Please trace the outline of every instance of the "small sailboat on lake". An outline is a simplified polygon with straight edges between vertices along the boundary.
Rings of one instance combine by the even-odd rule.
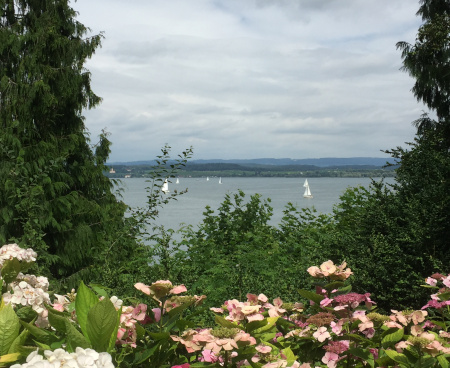
[[[179,178],[176,179],[176,184],[179,184]]]
[[[166,178],[161,188],[161,191],[165,194],[170,192],[169,189],[168,185],[168,181]]]
[[[304,183],[303,187],[305,187],[305,191],[303,197],[308,198],[313,198],[313,194],[312,196],[309,185],[307,178]]]
[[[219,184],[222,184],[222,178],[220,176],[219,180]]]
[[[207,176],[206,181],[209,181],[209,177],[208,178]]]

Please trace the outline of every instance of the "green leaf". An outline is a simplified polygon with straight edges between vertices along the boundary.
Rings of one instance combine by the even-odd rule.
[[[392,359],[387,356],[383,356],[375,360],[378,367],[389,367],[387,366],[392,365]]]
[[[24,307],[17,310],[16,313],[19,319],[24,320],[22,321],[30,322],[34,319],[37,318],[37,314],[32,308],[32,307],[27,306],[29,307]]]
[[[121,306],[117,312],[116,310],[118,323],[116,323],[116,326],[110,338],[109,347],[108,346],[108,351],[113,351],[116,343],[117,337],[118,332],[120,324],[120,317],[122,313],[122,308]],[[138,322],[135,326],[137,334],[137,339],[142,339],[145,333],[145,330]]]
[[[347,349],[346,353],[351,354],[362,359],[363,361],[367,363],[372,367],[374,367],[375,364],[373,356],[370,352],[370,351],[359,348],[352,348],[348,350]]]
[[[1,269],[1,275],[4,280],[5,283],[8,284],[15,280],[18,274],[21,270],[21,266],[20,262],[17,258],[13,258],[5,261]]]
[[[22,321],[20,321],[23,327],[24,327],[35,337],[41,341],[45,342],[49,342],[53,339],[54,341],[55,337],[50,331],[48,331],[39,328],[33,324]]]
[[[248,323],[245,327],[245,331],[248,333],[265,326],[268,324],[267,318],[263,320],[259,321],[253,321]]]
[[[95,305],[99,303],[99,299],[93,291],[92,291],[81,281],[79,288],[78,288],[75,302],[75,306],[77,318],[78,322],[83,333],[85,337],[89,340],[87,332],[87,318],[89,310]]]
[[[407,365],[413,365],[404,354],[398,353],[396,351],[392,350],[385,350],[386,355],[390,358],[396,362]]]
[[[301,289],[298,291],[302,297],[312,301],[317,304],[321,304],[320,303],[324,298],[324,296],[317,294],[313,292]]]
[[[109,298],[107,291],[103,288],[99,286],[90,284],[91,287],[97,294],[106,298]]]
[[[431,320],[430,322],[444,329],[445,329],[446,325],[445,322],[441,321],[439,321]]]
[[[290,366],[296,361],[297,357],[292,351],[289,347],[282,349],[283,354],[287,357],[286,358],[288,364],[286,365]]]
[[[332,281],[332,282],[325,285],[324,288],[329,291],[336,289],[340,289],[339,288],[345,285],[345,283],[341,281]]]
[[[87,333],[94,349],[98,352],[106,352],[108,349],[111,337],[119,322],[116,310],[112,302],[108,299],[103,299],[89,310],[87,318]]]
[[[0,311],[0,355],[4,355],[8,353],[10,347],[14,341],[19,335],[20,322],[11,305],[3,305]]]
[[[279,318],[280,317],[269,317],[265,319],[267,320],[267,324],[264,326],[254,330],[253,333],[255,334],[259,334],[263,332],[266,332],[272,328],[276,323]]]
[[[35,345],[43,350],[51,350],[51,349],[50,345],[44,343],[38,342],[40,341],[33,340],[33,341]]]
[[[10,363],[14,362],[18,360],[20,356],[20,353],[10,353],[12,354],[7,354],[0,356],[0,366],[4,366],[6,363]]]
[[[66,331],[66,320],[67,318],[62,314],[64,313],[59,312],[54,309],[50,307],[47,307],[48,313],[48,318],[50,325],[56,329],[57,331],[65,333]]]
[[[238,328],[242,329],[242,326],[238,326],[238,325],[230,321],[229,321],[222,317],[218,315],[215,315],[215,322],[223,327],[232,328]]]
[[[446,301],[450,299],[450,291],[447,291],[439,294],[439,299],[442,301]]]
[[[84,349],[92,347],[90,343],[88,341],[72,324],[69,320],[66,320],[66,334],[68,345],[71,347],[72,351],[75,351],[76,347],[80,347]]]
[[[149,336],[153,338],[153,339],[157,341],[162,340],[168,340],[170,337],[170,333],[166,332],[161,332],[163,333],[149,333]]]
[[[449,363],[446,357],[442,355],[438,355],[436,358],[441,366],[443,368],[447,368],[449,367]]]
[[[426,356],[419,357],[421,358],[416,362],[415,366],[417,367],[424,368],[430,368],[434,366],[435,366],[436,362],[437,359],[431,356],[427,355]]]
[[[25,329],[23,329],[23,330],[19,335],[13,342],[10,347],[8,351],[8,354],[20,352],[19,350],[25,343],[29,335],[29,331]]]
[[[381,342],[383,347],[386,347],[391,346],[398,342],[403,338],[404,334],[404,329],[391,329],[386,332],[387,333],[383,338]]]
[[[348,285],[339,289],[338,290],[337,292],[333,293],[334,297],[336,295],[340,295],[350,293],[352,289],[352,286],[350,285]]]
[[[134,356],[134,365],[139,365],[151,357],[155,352],[160,345],[160,344],[156,343],[152,348],[140,352],[136,352]]]
[[[175,317],[181,314],[181,313],[195,302],[195,300],[190,301],[192,302],[185,303],[175,308],[171,309],[168,313],[169,316],[171,317]]]

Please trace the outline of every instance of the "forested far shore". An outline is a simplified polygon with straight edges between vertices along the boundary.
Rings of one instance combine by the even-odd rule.
[[[386,167],[369,165],[352,165],[321,167],[310,165],[243,165],[231,163],[216,163],[194,164],[187,163],[185,167],[179,171],[178,176],[181,177],[237,177],[395,177],[395,166]],[[155,167],[150,165],[118,165],[109,167],[111,169],[104,174],[111,178],[134,178],[151,177]]]

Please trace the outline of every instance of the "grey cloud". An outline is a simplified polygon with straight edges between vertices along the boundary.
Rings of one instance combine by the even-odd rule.
[[[174,12],[165,1],[133,2],[128,9],[130,13],[122,34],[119,30],[122,20],[114,8],[120,9],[119,2],[113,1],[109,11],[116,23],[110,21],[104,46],[88,65],[93,75],[93,90],[105,99],[98,110],[86,112],[86,124],[93,134],[105,126],[112,133],[113,149],[111,160],[127,160],[123,155],[136,159],[159,154],[159,148],[167,142],[180,150],[193,144],[198,158],[275,157],[306,157],[378,155],[379,150],[398,145],[411,139],[413,132],[410,122],[420,115],[422,107],[416,103],[410,92],[412,80],[398,70],[401,64],[400,56],[395,49],[395,42],[404,37],[412,42],[417,28],[414,14],[418,6],[397,0],[364,1],[348,0],[344,6],[342,1],[245,1],[237,0],[217,1],[203,0],[189,7],[185,3],[173,0],[183,8]],[[201,13],[205,21],[194,27],[192,20],[199,19]],[[77,0],[88,8],[90,1]],[[146,22],[144,13],[151,14]]]

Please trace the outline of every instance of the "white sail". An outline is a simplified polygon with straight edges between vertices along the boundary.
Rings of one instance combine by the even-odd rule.
[[[306,178],[304,185],[302,186],[305,187],[305,191],[303,196],[306,198],[313,198],[313,195],[311,193],[308,181],[307,180]]]
[[[179,184],[179,178],[176,179],[176,184]]]
[[[219,180],[219,184],[222,184],[222,178],[220,176]]]
[[[162,187],[161,186],[161,191],[164,193],[169,193],[169,191],[168,182],[166,178]]]
[[[207,176],[206,181],[209,181],[209,177],[208,178]]]

